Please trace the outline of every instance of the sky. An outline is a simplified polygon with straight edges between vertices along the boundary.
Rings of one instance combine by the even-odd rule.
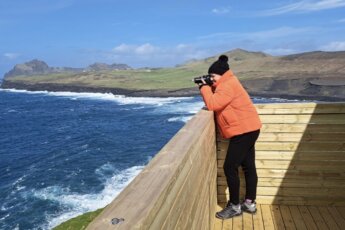
[[[336,51],[345,50],[345,0],[275,0],[255,1],[215,0],[211,1],[181,0],[168,1],[144,0],[0,0],[0,78],[16,64],[35,59],[43,60],[50,66],[85,67],[95,62],[114,63],[125,63],[135,68],[144,67],[172,67],[192,59],[200,59],[216,55],[237,48],[253,51],[260,51],[273,55],[284,55],[317,50],[328,51]]]

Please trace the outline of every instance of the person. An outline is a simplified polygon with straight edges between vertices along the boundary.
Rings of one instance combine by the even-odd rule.
[[[221,55],[209,68],[208,73],[211,74],[212,86],[208,85],[203,79],[203,84],[199,84],[200,92],[208,110],[214,111],[218,128],[223,138],[229,139],[229,145],[223,167],[230,193],[230,199],[224,209],[216,213],[216,217],[222,219],[226,219],[241,215],[243,211],[251,213],[256,213],[256,192],[258,180],[255,163],[255,143],[259,135],[262,124],[255,108],[248,94],[232,71],[230,70],[227,56]],[[241,166],[244,172],[246,184],[246,192],[244,201],[240,204],[239,192],[240,188],[240,181],[238,173],[239,166]]]

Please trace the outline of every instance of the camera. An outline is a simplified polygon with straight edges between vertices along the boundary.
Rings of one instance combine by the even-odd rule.
[[[194,83],[199,84],[205,84],[202,82],[202,78],[206,83],[206,84],[212,86],[214,82],[213,83],[212,75],[210,74],[206,74],[208,75],[205,75],[194,78]]]

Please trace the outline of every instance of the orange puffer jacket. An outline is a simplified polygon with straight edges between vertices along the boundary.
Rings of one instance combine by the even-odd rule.
[[[215,112],[216,119],[218,127],[223,138],[230,138],[234,136],[258,130],[260,129],[262,125],[257,112],[248,94],[234,74],[229,70],[223,74],[219,81],[218,81],[211,87],[207,85],[200,88],[200,90],[204,101],[208,109]]]

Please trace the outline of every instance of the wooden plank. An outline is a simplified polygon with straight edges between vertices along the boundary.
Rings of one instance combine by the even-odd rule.
[[[177,229],[200,229],[200,227],[203,222],[204,215],[203,211],[207,208],[206,203],[208,199],[205,198],[207,198],[207,194],[206,190],[202,190],[198,196],[198,197],[194,203],[193,206],[191,214],[189,215],[186,222],[184,224],[181,220],[181,225],[182,227]]]
[[[276,229],[280,230],[281,229],[285,229],[283,220],[281,215],[279,206],[277,205],[272,205],[271,207],[272,217],[275,228]]]
[[[326,133],[313,133],[309,132],[299,133],[293,133],[289,132],[283,133],[275,133],[269,132],[271,133],[261,132],[258,141],[268,141],[277,142],[275,141],[281,142],[285,141],[286,142],[310,142],[314,141],[327,142],[343,142],[345,139],[345,132],[342,132],[338,133],[334,132],[325,134]]]
[[[299,151],[345,151],[345,144],[341,142],[336,143],[308,142],[304,143],[290,142],[257,142],[255,146],[256,150],[273,150],[277,151],[281,150],[292,151],[298,150]]]
[[[232,230],[233,228],[233,219],[231,218],[229,219],[223,220],[223,230]]]
[[[269,205],[261,205],[261,208],[263,220],[265,230],[269,230],[274,229],[274,224],[272,216],[272,213]]]
[[[336,207],[340,214],[342,215],[343,219],[345,219],[345,207]]]
[[[176,225],[181,217],[189,216],[190,214],[192,205],[195,200],[195,198],[206,185],[208,190],[208,183],[205,183],[204,179],[207,175],[212,164],[210,164],[210,155],[206,153],[209,152],[209,148],[214,148],[216,147],[208,146],[202,147],[203,145],[199,143],[203,151],[199,152],[194,159],[189,159],[193,162],[192,167],[188,175],[184,176],[181,175],[177,180],[184,180],[183,185],[179,187],[173,189],[166,198],[166,202],[154,220],[150,227],[154,229],[158,228],[165,229],[172,229]],[[168,214],[165,210],[166,209],[170,210]],[[175,200],[173,204],[171,200]]]
[[[223,221],[217,218],[215,218],[213,230],[222,230],[223,228]]]
[[[318,207],[318,209],[321,215],[325,221],[327,225],[329,228],[330,229],[338,230],[340,229],[337,224],[335,220],[333,218],[329,212],[327,207]]]
[[[293,220],[292,215],[291,215],[289,207],[284,205],[281,205],[280,208],[281,215],[284,223],[285,229],[289,230],[293,230],[297,228],[296,227]]]
[[[337,160],[339,161],[318,161],[298,160],[261,160],[257,159],[256,162],[256,168],[259,169],[292,169],[297,170],[320,171],[321,168],[323,172],[328,170],[332,171],[337,170],[345,172],[345,166],[344,168],[345,161]],[[222,168],[224,164],[224,160],[218,160],[217,162],[218,168]]]
[[[263,123],[270,123],[268,124],[277,123],[285,123],[310,124],[308,123],[317,124],[344,124],[344,114],[314,114],[302,115],[296,114],[298,115],[292,115],[260,115],[260,118]]]
[[[261,115],[267,114],[269,115],[292,114],[321,114],[340,113],[340,114],[344,113],[345,109],[344,107],[335,106],[330,108],[331,107],[316,108],[311,107],[291,108],[259,108],[257,112]]]
[[[190,213],[192,214],[188,216],[188,221],[192,221],[190,225],[186,225],[183,229],[196,229],[198,230],[203,228],[201,227],[205,227],[209,228],[209,215],[214,215],[214,213],[210,213],[209,210],[209,189],[204,189],[200,191],[197,191],[200,193],[196,196],[199,196],[200,201],[193,205],[196,209],[193,208],[194,212]],[[206,173],[205,180],[206,181],[210,181],[212,173]]]
[[[211,173],[210,192],[210,216],[209,214],[210,222],[211,227],[216,218],[215,219],[215,214],[218,206],[217,201],[217,168],[215,163]],[[212,155],[213,160],[211,161],[216,162],[216,156],[214,155]]]
[[[344,133],[345,131],[345,125],[343,124],[297,124],[293,123],[287,124],[281,123],[279,124],[263,124],[261,130],[261,134],[263,133],[276,132],[282,132],[287,133],[291,132],[310,133]]]
[[[317,133],[308,131],[303,132],[261,132],[259,138],[258,137],[258,142],[277,142],[275,141],[282,142],[317,142],[315,141],[322,142],[343,142],[345,135],[345,131],[343,132],[321,132]],[[228,142],[228,140],[218,140],[219,143],[224,143]]]
[[[257,173],[259,178],[261,177],[280,178],[299,178],[303,177],[316,180],[320,180],[340,178],[344,178],[345,174],[345,172],[333,170],[335,171],[333,171],[327,170],[329,171],[313,171],[297,170],[291,169],[287,170],[281,169],[257,169]],[[217,176],[220,177],[225,177],[223,170],[218,170],[217,172]]]
[[[337,202],[333,200],[330,199],[333,197],[315,197],[311,196],[307,197],[298,197],[288,196],[264,195],[258,194],[256,199],[258,203],[263,204],[270,204],[291,205],[303,205],[334,206],[345,206],[345,201],[341,201]],[[218,201],[221,202],[225,202],[229,199],[228,194],[219,194]]]
[[[330,161],[339,160],[344,161],[345,159],[345,151],[316,151],[312,152],[292,151],[256,151],[256,159],[259,160],[273,159],[280,160],[299,160],[320,161]],[[221,156],[220,154],[220,159],[222,159]]]
[[[328,228],[322,217],[319,212],[317,207],[315,206],[309,206],[308,209],[313,218],[316,225],[319,229],[328,229]]]
[[[345,228],[345,217],[344,219],[338,211],[336,207],[328,207],[328,210],[331,215],[339,227],[340,229]]]
[[[253,224],[254,230],[264,230],[264,226],[262,213],[261,206],[260,204],[257,204],[257,210],[256,214],[253,215]]]
[[[327,151],[309,151],[305,152],[301,151],[277,151],[273,150],[269,151],[265,150],[261,151],[257,150],[255,154],[256,160],[273,160],[271,159],[278,160],[298,160],[321,161],[345,161],[345,151],[331,151],[333,152]],[[225,160],[226,152],[227,151],[219,151],[218,154],[218,160]]]
[[[337,198],[339,199],[344,198],[344,191],[337,188],[332,189],[328,188],[317,188],[319,189],[311,188],[293,188],[271,187],[257,187],[257,194],[275,196],[275,195],[279,196],[283,196],[310,197],[323,197],[328,198],[326,197],[333,198],[331,197]],[[225,190],[225,194],[229,193],[225,186],[218,186],[219,190],[219,194],[222,194]]]
[[[204,174],[208,172],[206,168],[208,169],[210,164],[205,164],[205,161],[208,162],[210,158],[209,154],[206,153],[215,148],[210,145],[205,146],[206,142],[203,142],[203,138],[194,143],[202,149],[200,150],[194,148],[190,153],[190,159],[187,160],[190,164],[188,168],[184,167],[179,175],[176,179],[175,184],[165,198],[164,205],[162,206],[150,225],[150,227],[154,229],[157,228],[170,229],[173,227],[170,225],[176,225],[178,219],[183,213],[181,212],[188,210],[185,207],[187,203],[191,200],[189,194],[191,194],[191,197],[196,197],[192,194],[197,194],[194,188],[200,188],[200,185],[204,185],[206,183],[202,183],[203,176],[199,174],[201,170]],[[208,139],[208,134],[204,137]]]
[[[255,146],[256,150],[259,151],[294,151],[298,150],[300,152],[304,152],[327,151],[331,152],[335,151],[339,151],[344,152],[345,150],[345,146],[344,142],[339,142],[335,143],[329,142],[304,142],[300,143],[296,142],[262,142],[258,141]],[[218,151],[227,151],[228,145],[227,143],[218,143],[217,148]]]
[[[344,113],[345,107],[344,109],[345,106],[343,102],[329,103],[323,103],[317,102],[319,103],[277,103],[259,104],[255,104],[256,109],[260,113],[266,113],[272,114],[273,111],[280,111],[289,113],[289,111],[291,111],[299,114],[302,113]]]
[[[297,206],[289,206],[290,212],[295,224],[296,228],[296,229],[301,230],[307,229],[307,227],[304,222],[303,218]]]
[[[339,178],[329,179],[321,181],[317,180],[311,180],[307,178],[275,178],[263,177],[259,177],[258,180],[258,187],[286,187],[303,188],[307,187],[312,188],[321,188],[319,187],[334,188],[345,189],[345,179],[343,178]],[[225,177],[218,177],[218,185],[221,186],[227,186],[227,182]],[[240,177],[240,181],[244,181],[245,179],[244,177]]]
[[[253,230],[253,214],[245,213],[245,212],[241,215],[243,215],[243,229],[246,230]]]
[[[186,224],[193,211],[194,203],[198,201],[200,192],[204,189],[209,189],[208,187],[209,183],[206,181],[205,183],[205,178],[207,178],[210,173],[212,167],[215,168],[215,161],[212,166],[211,156],[206,154],[209,151],[204,152],[199,152],[199,155],[204,156],[201,161],[202,165],[201,167],[197,168],[193,171],[193,174],[188,177],[189,179],[188,183],[186,186],[186,190],[181,192],[184,199],[178,198],[177,199],[180,203],[184,205],[183,207],[183,211],[177,211],[177,213],[182,213],[178,220],[172,220],[172,223],[175,223],[176,226],[179,227]],[[196,159],[192,161],[196,163]],[[194,211],[198,209],[194,208]],[[213,148],[215,147],[210,147]]]
[[[290,115],[283,114],[279,115],[260,115],[260,120],[261,118],[262,123],[267,123],[271,124],[278,123],[282,123],[307,124],[311,123],[314,124],[345,124],[345,114],[305,114],[299,115],[301,114],[295,115],[296,114]]]
[[[243,228],[243,215],[239,215],[241,216],[238,216],[231,218],[233,221],[233,230],[242,230]]]
[[[312,217],[307,208],[308,207],[302,206],[297,207],[299,208],[301,214],[305,224],[308,230],[309,229],[318,229]]]

